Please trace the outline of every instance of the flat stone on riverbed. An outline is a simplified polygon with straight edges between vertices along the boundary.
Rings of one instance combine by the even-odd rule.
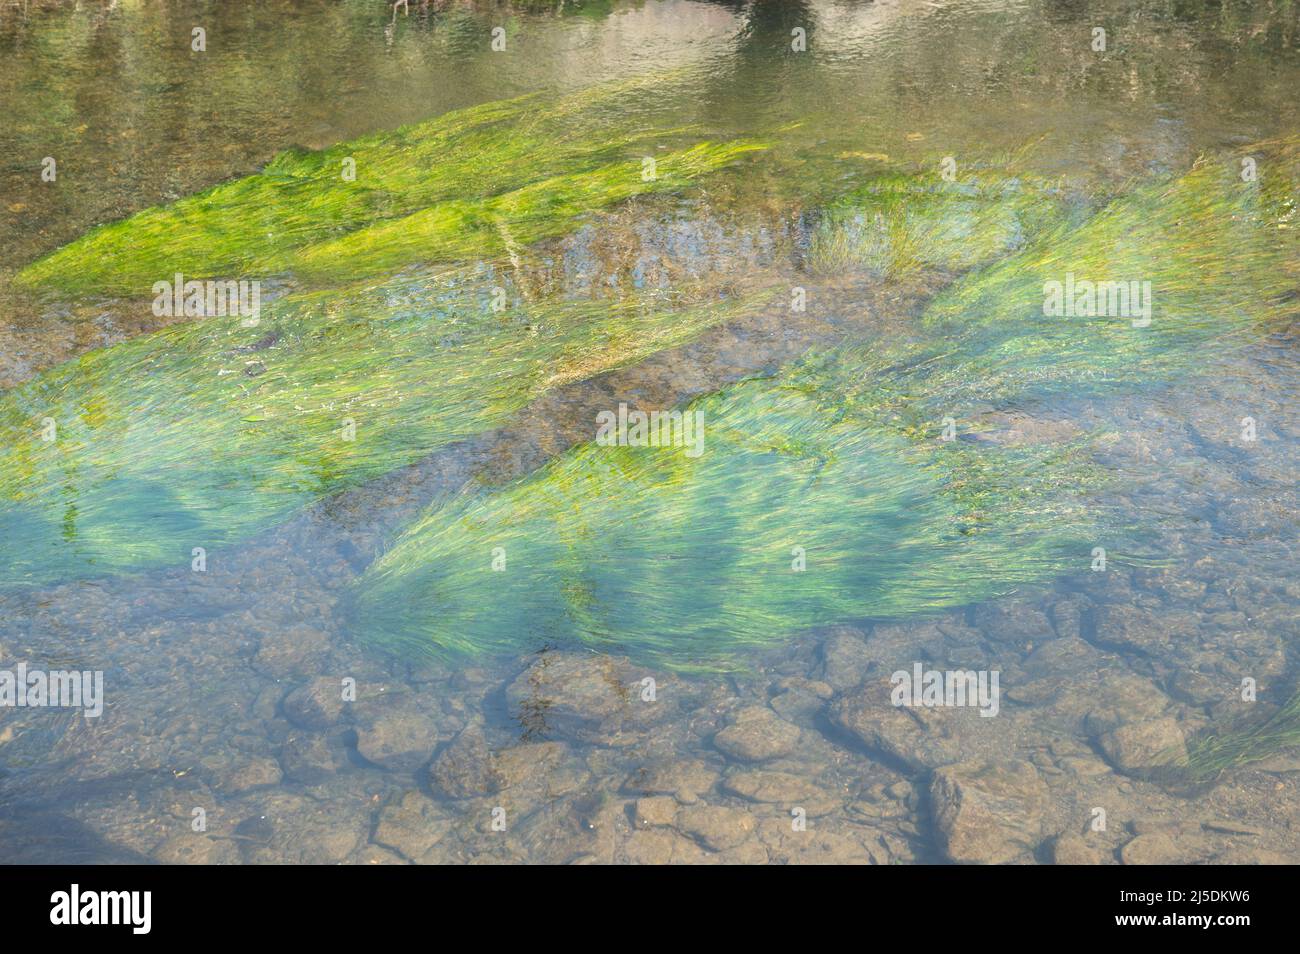
[[[832,724],[859,739],[866,747],[914,770],[921,771],[956,762],[988,747],[997,729],[1004,729],[1009,718],[1003,713],[996,719],[984,718],[977,707],[911,708],[892,705],[890,680],[873,678],[846,694],[831,706],[828,716]]]
[[[1154,832],[1147,834],[1142,834],[1125,844],[1120,853],[1121,859],[1125,865],[1192,864],[1206,861],[1214,852],[1207,839],[1180,833],[1176,835],[1162,832]]]
[[[736,847],[749,839],[756,828],[756,821],[750,813],[743,810],[724,806],[713,806],[701,804],[680,809],[677,822],[679,830],[693,837],[710,850],[721,851]]]
[[[1170,717],[1128,723],[1110,728],[1105,721],[1089,717],[1088,727],[1101,751],[1116,769],[1131,775],[1142,776],[1163,766],[1177,765],[1186,758],[1186,746],[1183,732],[1178,722]]]
[[[432,788],[452,798],[461,799],[481,796],[499,791],[504,782],[497,770],[494,757],[481,728],[475,725],[466,728],[453,739],[432,762],[428,771]]]
[[[623,784],[623,791],[635,795],[673,795],[681,804],[692,804],[699,800],[699,796],[709,791],[717,783],[718,773],[702,761],[694,759],[677,760],[649,763],[636,770]]]
[[[787,755],[798,746],[801,731],[795,726],[781,719],[771,709],[764,706],[749,706],[739,710],[734,714],[730,725],[715,735],[714,743],[717,748],[734,759],[746,762],[764,761]]]
[[[808,780],[790,773],[758,770],[747,770],[733,773],[725,778],[723,784],[724,791],[754,802],[777,805],[787,809],[802,807],[809,816],[816,816],[826,814],[840,807],[844,802]]]
[[[369,761],[392,771],[412,771],[428,760],[430,753],[439,740],[439,732],[434,715],[402,704],[394,704],[371,714],[357,725],[357,751]]]
[[[340,721],[346,704],[343,699],[342,680],[332,677],[319,677],[289,692],[283,703],[284,712],[289,721],[302,728],[317,730],[326,729]]]
[[[476,725],[465,729],[434,759],[429,768],[429,781],[436,791],[457,799],[479,797],[531,782],[545,782],[553,795],[574,782],[576,767],[565,763],[570,751],[565,744],[557,742],[539,742],[494,749],[490,746],[481,728]]]
[[[240,856],[237,848],[231,840],[212,836],[207,834],[191,832],[174,836],[164,841],[153,850],[152,858],[159,863],[166,865],[205,865],[236,864],[240,863]]]
[[[836,690],[844,690],[860,684],[865,676],[872,660],[864,633],[852,627],[836,625],[829,630],[821,650],[824,681]]]
[[[278,785],[282,779],[281,767],[275,759],[259,756],[255,756],[240,763],[218,777],[213,786],[223,794],[229,795],[238,794],[256,789]]]
[[[615,745],[626,743],[667,714],[666,703],[658,697],[662,689],[662,677],[654,699],[645,698],[640,680],[644,675],[624,659],[594,654],[547,652],[540,656],[508,686],[506,696],[510,711],[527,735],[536,738],[569,737],[596,744]]]
[[[675,799],[669,796],[651,796],[637,799],[634,805],[634,821],[637,828],[644,828],[668,826],[672,825],[678,809],[678,805]]]
[[[446,834],[449,826],[447,820],[439,812],[433,802],[417,791],[409,791],[394,803],[388,805],[380,812],[373,838],[374,842],[393,849],[404,857],[416,862],[423,862],[437,860],[430,857],[430,852]]]
[[[323,631],[309,626],[300,624],[286,627],[278,627],[268,630],[262,638],[254,662],[256,668],[275,678],[285,678],[314,675],[320,671],[320,665],[328,652],[330,643],[329,635]]]
[[[1041,839],[1041,818],[1049,797],[1047,788],[1032,764],[1021,761],[968,761],[936,770],[930,790],[935,827],[945,854],[954,862],[995,864],[1013,861],[1032,851]]]

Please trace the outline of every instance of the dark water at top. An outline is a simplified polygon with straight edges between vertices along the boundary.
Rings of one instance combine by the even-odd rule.
[[[1058,399],[1002,409],[1008,441],[1068,428],[1113,430],[1112,466],[1148,479],[1105,500],[1158,526],[1139,565],[1063,576],[940,613],[790,631],[729,675],[672,673],[624,657],[614,639],[609,657],[537,640],[519,654],[421,666],[359,646],[346,588],[423,508],[472,481],[505,483],[589,436],[594,412],[625,399],[662,407],[843,339],[902,341],[946,275],[883,284],[860,275],[811,276],[802,258],[811,222],[733,181],[701,196],[631,205],[546,246],[528,266],[538,281],[567,294],[695,278],[742,287],[757,278],[808,289],[819,305],[804,315],[774,308],[640,363],[545,395],[502,427],[336,498],[228,551],[201,578],[184,567],[0,593],[0,664],[104,670],[108,705],[96,721],[66,711],[0,709],[0,827],[11,861],[384,862],[419,861],[984,861],[1297,861],[1300,761],[1285,750],[1191,791],[1142,779],[1137,755],[1242,716],[1240,682],[1255,679],[1265,706],[1294,692],[1297,368],[1293,338],[1281,328],[1215,364],[1212,375],[1108,400]],[[659,70],[675,78],[634,106],[647,122],[727,138],[798,124],[793,137],[850,179],[864,156],[904,162],[1025,151],[1025,166],[1098,205],[1145,177],[1183,173],[1198,156],[1297,133],[1300,13],[1291,3],[839,2],[582,2],[536,11],[514,5],[362,3],[7,4],[0,18],[0,386],[13,387],[60,362],[155,329],[149,305],[96,296],[54,301],[8,288],[16,271],[95,226],[256,171],[286,147],[316,148],[528,91],[556,94]],[[873,706],[871,681],[911,663],[1001,673],[1002,709],[995,719],[948,720]],[[943,799],[944,766],[970,758],[996,761],[1025,808],[982,837],[938,832],[932,806]],[[1245,450],[1236,436],[1244,415],[1260,421],[1261,440]],[[644,709],[636,696],[646,675],[657,679],[658,701]],[[355,678],[358,701],[336,706],[333,686]],[[40,181],[44,156],[58,157],[58,186]],[[189,49],[193,27],[206,29],[207,52]],[[791,830],[791,807],[806,810],[807,831]],[[1101,805],[1109,824],[1080,838]],[[790,50],[793,29],[806,30],[807,52]],[[1107,52],[1091,49],[1094,27],[1106,30]],[[489,47],[496,26],[506,29],[506,50]],[[506,809],[506,831],[492,830],[494,808]],[[207,832],[192,831],[195,808],[206,812]]]

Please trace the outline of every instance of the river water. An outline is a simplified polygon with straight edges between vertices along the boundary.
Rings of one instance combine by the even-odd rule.
[[[674,665],[671,621],[655,654],[615,628],[596,646],[533,630],[511,634],[511,650],[426,658],[382,651],[363,638],[353,587],[405,528],[467,487],[508,488],[591,436],[595,414],[621,403],[666,408],[841,343],[907,342],[956,271],[938,266],[885,278],[869,268],[816,269],[809,250],[828,203],[875,163],[1015,155],[1022,175],[1052,181],[1081,218],[1147,180],[1183,174],[1198,160],[1300,132],[1300,8],[1291,3],[954,0],[512,3],[273,3],[8,3],[0,13],[0,386],[15,390],[65,363],[185,319],[156,316],[143,296],[37,294],[12,282],[21,269],[97,226],[255,172],[286,148],[314,149],[534,91],[545,100],[637,76],[665,76],[619,104],[628,120],[722,140],[781,131],[790,162],[769,181],[729,173],[687,192],[618,204],[527,250],[510,286],[592,299],[692,282],[730,294],[765,285],[782,290],[777,300],[614,370],[560,383],[477,435],[435,448],[215,551],[202,573],[183,560],[130,573],[92,573],[0,589],[0,668],[103,672],[103,715],[56,707],[0,707],[0,858],[9,862],[319,863],[612,862],[1111,863],[1300,862],[1300,752],[1283,744],[1193,783],[1149,771],[1158,755],[1274,713],[1295,693],[1297,387],[1300,371],[1292,326],[1275,320],[1233,349],[1207,344],[1199,372],[1112,393],[1065,393],[1001,403],[984,421],[987,442],[1017,446],[1095,431],[1111,435],[1099,460],[1119,478],[1098,504],[1144,521],[1141,553],[1099,572],[1085,548],[1077,569],[1027,581],[989,575],[988,597],[772,626],[726,666]],[[890,705],[889,675],[914,669],[998,674],[998,712]],[[806,156],[822,161],[792,200],[780,186]],[[270,299],[297,289],[291,273],[267,284]],[[798,287],[813,305],[793,311],[785,290]],[[57,159],[57,180],[42,180],[43,158]],[[701,592],[697,617],[719,602]]]

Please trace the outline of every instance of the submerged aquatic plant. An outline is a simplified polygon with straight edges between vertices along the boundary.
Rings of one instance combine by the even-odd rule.
[[[286,267],[299,277],[320,281],[388,272],[414,261],[443,262],[504,257],[529,244],[569,232],[579,225],[583,215],[641,194],[678,189],[706,173],[720,169],[745,154],[764,148],[755,142],[703,143],[657,158],[653,178],[643,177],[643,160],[625,160],[580,173],[558,176],[497,196],[477,201],[448,201],[414,213],[357,230],[339,238],[307,246],[286,260]]]
[[[756,306],[764,292],[733,300],[688,300],[652,294],[609,300],[549,301],[495,313],[483,282],[459,271],[432,278],[407,277],[374,286],[291,296],[271,306],[254,329],[218,319],[177,326],[80,357],[0,397],[0,585],[32,583],[178,561],[193,545],[216,546],[270,525],[303,505],[413,462],[438,447],[493,427],[547,389],[644,358]]]
[[[926,317],[936,334],[977,324],[994,334],[1003,329],[1018,329],[1029,317],[1053,318],[1088,355],[1112,356],[1115,364],[1129,364],[1137,347],[1177,354],[1177,348],[1252,326],[1278,312],[1278,303],[1294,294],[1300,275],[1300,234],[1295,195],[1300,182],[1300,138],[1253,146],[1263,171],[1258,181],[1244,181],[1233,157],[1201,160],[1183,177],[1141,186],[1104,208],[1083,226],[1057,225],[1029,249],[990,268],[976,281],[952,287]],[[1149,324],[1132,325],[1128,316],[1105,312],[1118,290],[1104,289],[1089,302],[1083,292],[1082,282],[1149,283],[1152,294]],[[1047,310],[1047,282],[1063,282],[1072,277],[1079,297],[1075,310],[1091,308],[1092,317],[1111,317],[1111,321],[1087,321],[1087,315],[1053,316]]]
[[[391,274],[412,263],[518,261],[521,249],[580,227],[586,215],[637,195],[680,188],[763,146],[752,142],[699,142],[686,130],[655,128],[631,104],[669,78],[657,75],[548,100],[535,96],[479,106],[314,153],[285,152],[260,173],[101,228],[23,270],[19,281],[65,292],[144,292],[178,272],[194,278],[290,271],[329,290],[297,293],[272,304],[255,330],[215,316],[86,355],[0,396],[0,587],[172,562],[192,544],[219,545],[271,525],[304,504],[408,464],[436,448],[495,426],[547,389],[647,357],[746,311],[766,295],[761,289],[741,298],[643,291],[617,300],[537,300],[504,315],[494,312],[471,265],[431,278],[427,272],[369,284],[358,279]],[[661,147],[649,169],[638,153]]]
[[[371,642],[417,653],[519,651],[536,642],[574,642],[655,657],[676,668],[729,665],[747,647],[773,642],[800,628],[830,620],[866,616],[903,616],[991,596],[1008,583],[1036,578],[1062,568],[1087,515],[1064,508],[1054,496],[1083,473],[1067,448],[1036,449],[1007,453],[953,443],[940,452],[919,448],[899,433],[829,407],[825,398],[857,370],[850,362],[810,383],[803,367],[773,380],[749,380],[692,403],[684,413],[703,415],[707,446],[698,458],[679,448],[581,446],[523,480],[493,494],[470,493],[425,515],[358,581],[358,615]],[[505,555],[505,572],[494,571],[493,551]]]
[[[917,339],[884,352],[860,355],[864,371],[839,398],[917,432],[946,415],[971,421],[982,409],[995,408],[1032,393],[1037,396],[1116,393],[1197,371],[1297,315],[1295,289],[1300,276],[1300,234],[1295,196],[1300,185],[1300,140],[1258,144],[1253,151],[1267,157],[1265,181],[1243,183],[1233,161],[1203,160],[1179,179],[1141,185],[1080,224],[1061,223],[1042,232],[1035,242],[940,291],[922,315]],[[1128,289],[1130,305],[1144,301],[1150,313],[1112,314],[1104,297],[1093,314],[1057,315],[1048,313],[1049,284],[1072,276],[1079,281],[1149,284],[1149,289]]]
[[[710,302],[644,295],[615,302],[540,301],[504,317],[478,299],[485,289],[460,268],[437,280],[419,276],[288,296],[271,306],[255,330],[214,318],[172,328],[83,357],[0,398],[0,530],[19,543],[0,563],[0,585],[40,582],[88,573],[112,572],[174,561],[199,537],[209,546],[237,540],[282,518],[306,503],[400,467],[438,447],[494,426],[549,388],[647,357],[755,307],[768,296],[761,288],[741,299]],[[452,201],[292,251],[296,269],[332,278],[336,270],[383,271],[396,267],[413,248],[456,247],[448,257],[483,257],[572,228],[579,211],[641,190],[640,166],[617,165],[553,178],[483,200],[476,208],[494,210],[478,219],[462,213],[472,204]],[[751,146],[699,144],[657,161],[658,182],[682,182],[725,164]],[[40,441],[40,421],[49,419],[60,429],[57,443]]]
[[[1010,160],[947,181],[936,173],[927,175],[892,172],[879,176],[828,206],[812,237],[806,261],[816,274],[860,269],[877,278],[900,278],[929,267],[961,273],[989,263],[1001,254],[1022,247],[1038,232],[1063,218],[1063,206],[1048,185],[1013,174]]]
[[[1172,780],[1199,783],[1211,782],[1228,769],[1264,760],[1288,749],[1300,748],[1300,691],[1266,719],[1254,723],[1214,730],[1188,742],[1186,756],[1176,761],[1165,774]]]
[[[540,642],[578,641],[657,657],[670,666],[727,665],[744,647],[785,638],[792,630],[847,618],[910,616],[979,600],[1012,583],[1052,576],[1077,560],[1109,518],[1087,496],[1106,479],[1087,454],[1088,439],[1062,447],[1012,448],[936,443],[938,419],[1055,392],[1119,389],[1205,368],[1205,342],[1279,319],[1292,310],[1284,286],[1296,263],[1288,207],[1204,162],[1178,181],[1135,190],[1081,226],[1047,231],[1026,249],[961,281],[926,312],[920,326],[935,337],[883,347],[851,346],[808,358],[773,379],[744,382],[688,406],[705,420],[708,446],[700,458],[658,448],[585,445],[495,494],[472,492],[423,516],[357,583],[356,601],[364,630],[376,644],[416,653],[505,651]],[[1044,315],[1044,282],[1068,270],[1157,282],[1165,291],[1148,326],[1108,314],[1064,319]],[[793,573],[789,557],[802,547],[808,569]],[[490,555],[499,546],[507,571],[494,571]],[[1216,262],[1229,253],[1239,256],[1235,266]]]
[[[482,257],[572,228],[574,216],[605,207],[636,194],[678,189],[695,177],[762,147],[757,143],[690,143],[689,130],[646,127],[625,117],[641,115],[627,106],[666,79],[656,76],[596,87],[549,102],[538,94],[461,109],[418,124],[349,141],[318,152],[292,150],[279,154],[259,173],[101,227],[21,270],[16,283],[72,294],[146,294],[154,283],[180,272],[192,278],[265,277],[298,270],[313,277],[352,277],[416,262],[445,262]],[[642,176],[641,155],[664,144],[684,147],[657,157],[656,176]]]

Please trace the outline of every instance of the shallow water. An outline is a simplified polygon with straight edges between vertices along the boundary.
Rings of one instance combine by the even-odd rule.
[[[664,408],[840,343],[890,346],[915,339],[928,303],[956,278],[942,267],[884,278],[866,268],[816,269],[808,257],[824,208],[878,162],[982,161],[1023,150],[1023,174],[1050,179],[1081,217],[1148,177],[1183,174],[1197,157],[1297,133],[1299,9],[1291,4],[929,2],[569,3],[560,15],[489,4],[411,4],[409,15],[379,2],[225,5],[29,4],[0,7],[0,145],[0,383],[11,389],[59,363],[155,329],[147,299],[39,294],[9,287],[15,272],[97,225],[256,171],[285,147],[315,148],[533,90],[549,96],[657,70],[676,71],[625,108],[640,123],[723,139],[783,130],[781,176],[817,162],[812,194],[782,195],[781,182],[725,173],[695,191],[624,202],[496,267],[520,295],[610,296],[695,282],[709,291],[804,287],[810,307],[794,313],[784,296],[678,346],[533,398],[503,424],[325,499],[249,539],[212,549],[204,573],[192,572],[187,538],[170,566],[0,591],[0,668],[103,670],[106,708],[98,719],[61,709],[0,708],[0,821],[8,861],[317,862],[1157,862],[1300,861],[1296,749],[1188,784],[1150,776],[1151,755],[1282,704],[1294,693],[1297,354],[1291,324],[1273,321],[1239,347],[1204,347],[1201,374],[1113,390],[993,402],[967,436],[983,444],[1029,446],[1091,431],[1110,435],[1097,458],[1115,477],[1093,503],[1142,521],[1143,533],[1098,573],[1085,546],[1076,569],[1020,586],[989,570],[995,598],[883,618],[857,617],[768,632],[725,668],[699,670],[608,633],[599,648],[536,630],[510,634],[515,652],[429,659],[385,653],[361,638],[354,585],[420,515],[461,493],[508,486],[592,435],[594,415],[621,403]],[[914,667],[999,673],[1002,701],[991,719],[972,709],[891,707],[888,676]],[[996,826],[973,826],[944,813],[958,789],[977,802],[989,788],[1011,794]],[[58,183],[41,182],[41,159],[58,157]],[[208,51],[189,50],[192,26],[206,26]],[[505,24],[506,51],[490,50],[490,29]],[[807,30],[807,52],[789,49],[794,27]],[[1093,27],[1107,29],[1107,52],[1091,49]],[[1242,679],[1255,680],[1259,701],[1242,701]],[[1258,439],[1243,440],[1241,418],[1254,418]]]

